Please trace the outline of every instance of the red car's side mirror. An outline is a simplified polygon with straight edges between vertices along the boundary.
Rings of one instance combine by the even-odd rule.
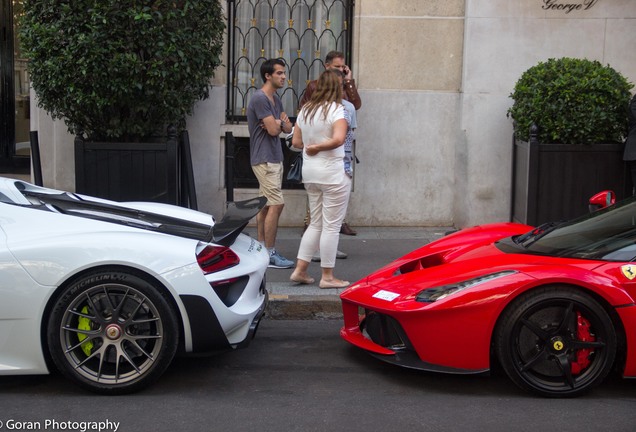
[[[615,195],[613,191],[607,190],[608,191],[603,191],[596,194],[589,199],[589,207],[591,213],[595,211],[609,206],[614,204],[616,200]]]

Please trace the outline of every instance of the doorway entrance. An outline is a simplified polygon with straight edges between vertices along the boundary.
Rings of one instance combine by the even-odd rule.
[[[30,169],[30,144],[29,140],[30,120],[30,85],[26,59],[22,57],[18,35],[19,18],[22,13],[23,0],[0,0],[0,20],[2,27],[2,38],[0,38],[0,172],[20,174],[28,173]]]

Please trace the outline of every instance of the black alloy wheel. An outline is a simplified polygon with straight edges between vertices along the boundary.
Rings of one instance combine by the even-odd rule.
[[[133,273],[117,271],[100,271],[85,276],[72,284],[61,293],[50,315],[47,335],[50,354],[57,368],[68,378],[85,388],[101,394],[121,394],[136,391],[156,381],[170,364],[176,352],[178,341],[178,327],[176,315],[161,291],[141,277]]]
[[[603,307],[589,295],[570,287],[560,286],[548,286],[531,291],[517,298],[504,312],[498,325],[495,340],[497,357],[509,377],[520,387],[545,397],[574,397],[588,391],[603,381],[612,368],[617,351],[617,337],[612,321]]]

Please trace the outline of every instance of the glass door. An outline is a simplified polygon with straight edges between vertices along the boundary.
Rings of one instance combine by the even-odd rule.
[[[29,78],[26,67],[26,61],[21,55],[18,33],[19,17],[22,12],[22,6],[23,0],[0,0],[0,17],[2,28],[0,44],[0,168],[2,172],[13,173],[27,173],[30,168],[30,144],[29,140],[30,122],[30,87]]]

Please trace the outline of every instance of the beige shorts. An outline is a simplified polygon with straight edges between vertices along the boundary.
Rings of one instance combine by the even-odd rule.
[[[279,205],[283,205],[284,201],[282,191],[283,163],[269,163],[269,162],[252,166],[252,169],[259,183],[259,196],[263,196],[267,198],[267,206]]]

